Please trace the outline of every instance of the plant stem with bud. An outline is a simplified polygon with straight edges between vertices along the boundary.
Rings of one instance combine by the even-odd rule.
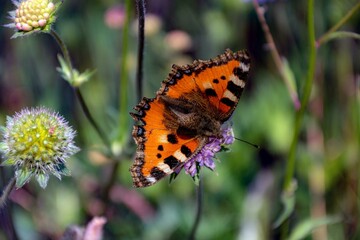
[[[73,87],[75,91],[77,99],[78,98],[81,108],[82,108],[85,115],[88,120],[100,137],[104,143],[108,148],[110,153],[111,153],[111,144],[106,135],[101,129],[98,124],[97,124],[88,107],[83,97],[79,88],[74,86]],[[73,79],[74,77],[74,73],[71,60],[70,55],[66,46],[59,35],[52,29],[51,28],[50,34],[56,41],[59,46],[60,47],[66,62],[70,70],[70,78]]]

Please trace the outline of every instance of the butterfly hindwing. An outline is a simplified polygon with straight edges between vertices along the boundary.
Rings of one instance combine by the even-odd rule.
[[[142,125],[135,125],[133,131],[133,135],[138,147],[134,163],[130,170],[134,181],[134,186],[141,187],[150,186],[165,176],[171,174],[174,170],[180,166],[190,157],[198,151],[202,143],[201,139],[197,138],[185,138],[178,136],[174,129],[167,129],[164,125],[165,120],[163,115],[165,105],[158,98],[154,99],[147,99],[145,98],[134,108],[140,113],[136,114],[131,114],[135,120],[142,122]]]

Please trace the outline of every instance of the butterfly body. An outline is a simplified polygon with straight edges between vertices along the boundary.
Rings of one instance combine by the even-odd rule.
[[[133,135],[134,139],[138,146],[134,164],[130,169],[135,187],[144,187],[152,185],[165,176],[170,174],[181,167],[188,160],[197,154],[209,141],[210,137],[221,138],[221,127],[231,116],[238,102],[246,82],[250,64],[249,56],[245,51],[233,52],[226,50],[226,52],[214,59],[205,61],[196,60],[190,65],[181,66],[174,65],[172,72],[163,83],[155,98],[151,99],[145,97],[134,109],[138,112],[130,114],[138,123],[134,124]]]

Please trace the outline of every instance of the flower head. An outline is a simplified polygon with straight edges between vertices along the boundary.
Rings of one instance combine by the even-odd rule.
[[[80,150],[75,145],[73,140],[76,133],[59,114],[48,109],[41,107],[37,108],[25,109],[15,114],[15,116],[7,118],[6,126],[4,129],[3,139],[0,143],[0,149],[4,153],[5,160],[2,165],[15,166],[16,187],[20,188],[34,176],[42,188],[46,188],[50,173],[54,175],[61,180],[61,175],[71,175],[66,165],[66,159]]]
[[[51,30],[51,25],[56,19],[55,14],[61,2],[56,4],[50,0],[12,0],[17,9],[8,13],[12,22],[4,26],[15,29],[16,33],[12,36],[13,38],[36,32],[42,31],[47,32]]]
[[[185,172],[194,178],[199,171],[200,167],[204,166],[212,170],[216,169],[215,168],[215,164],[213,159],[216,153],[223,149],[223,146],[232,144],[234,141],[234,135],[231,126],[227,125],[223,125],[221,130],[222,130],[221,134],[222,134],[221,138],[211,137],[206,145],[194,156],[185,163],[183,167],[185,170]]]

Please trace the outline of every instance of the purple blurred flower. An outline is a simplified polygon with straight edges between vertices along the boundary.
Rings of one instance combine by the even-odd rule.
[[[213,171],[215,168],[215,163],[213,159],[215,156],[215,154],[221,150],[223,145],[228,145],[234,143],[234,136],[233,131],[230,125],[222,125],[222,137],[220,138],[213,137],[209,138],[209,142],[194,156],[185,163],[183,167],[186,173],[194,177],[198,172],[199,167],[205,166]]]

